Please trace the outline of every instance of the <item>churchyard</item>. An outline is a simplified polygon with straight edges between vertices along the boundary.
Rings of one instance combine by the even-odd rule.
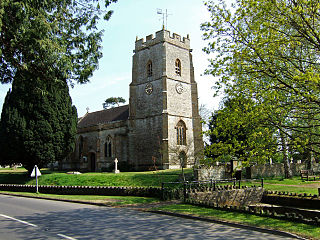
[[[31,197],[37,197],[70,201],[82,202],[106,206],[129,207],[155,211],[165,212],[195,216],[204,218],[243,224],[253,226],[284,231],[300,235],[312,239],[319,239],[320,234],[320,230],[319,226],[293,220],[287,220],[281,217],[276,218],[255,212],[245,212],[232,208],[225,208],[209,207],[204,204],[193,204],[190,200],[187,204],[182,201],[162,201],[158,198],[152,197],[122,196],[77,195],[63,195],[27,192],[15,192],[1,191],[1,193],[21,195]],[[104,187],[108,186],[112,187],[130,187],[155,188],[161,190],[162,182],[177,182],[182,181],[181,170],[166,170],[142,172],[121,172],[120,174],[108,173],[95,173],[69,174],[66,172],[56,171],[52,171],[48,169],[41,169],[42,174],[39,178],[39,185],[64,186],[95,186]],[[320,187],[320,180],[310,181],[302,180],[297,175],[291,179],[285,179],[278,177],[264,179],[263,186],[265,190],[269,190],[276,191],[280,194],[288,192],[293,195],[317,195]],[[4,168],[0,169],[0,184],[11,184],[34,185],[36,180],[28,176],[25,169],[21,168],[12,169]],[[241,181],[241,187],[252,187],[253,185],[260,186],[262,180],[254,181]],[[193,169],[184,169],[187,180],[192,181]],[[231,183],[217,183],[217,188],[222,189]]]
[[[97,173],[99,172],[91,173],[83,173],[79,175],[75,174],[69,174],[64,171],[52,171],[48,169],[41,169],[42,176],[39,179],[39,185],[74,186],[114,186],[137,187],[161,187],[161,182],[177,182],[181,181],[181,170],[166,170],[142,172],[122,172],[121,174],[105,173]],[[281,177],[276,177],[264,178],[264,187],[266,190],[279,191],[286,191],[299,194],[318,194],[318,188],[320,188],[320,181],[319,177],[316,181],[310,181],[302,180],[299,176],[295,176],[290,179],[285,179]],[[28,176],[24,168],[0,168],[0,184],[18,184],[35,185],[35,179]],[[184,169],[185,173],[188,178],[192,180],[193,169]],[[240,184],[250,186],[256,183],[251,182],[244,182]],[[256,184],[259,184],[258,180]]]

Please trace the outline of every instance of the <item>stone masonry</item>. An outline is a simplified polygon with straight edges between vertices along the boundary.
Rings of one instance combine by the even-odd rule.
[[[163,29],[157,32],[155,36],[150,35],[143,39],[137,39],[133,56],[132,79],[129,88],[130,97],[128,106],[89,113],[79,120],[76,149],[72,156],[63,163],[64,168],[76,168],[93,171],[99,171],[110,166],[116,157],[120,162],[126,163],[137,169],[144,170],[151,169],[155,166],[159,169],[179,168],[181,164],[189,167],[194,165],[202,151],[203,147],[200,119],[198,108],[197,84],[195,83],[189,36],[182,38],[176,34],[170,35],[169,31]]]

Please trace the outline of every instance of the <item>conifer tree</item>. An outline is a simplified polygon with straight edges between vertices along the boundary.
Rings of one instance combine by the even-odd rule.
[[[0,165],[20,163],[30,172],[35,165],[43,167],[50,162],[59,161],[66,157],[73,149],[74,145],[74,137],[76,132],[77,116],[76,108],[72,104],[68,89],[66,82],[47,82],[35,77],[27,72],[18,72],[13,82],[12,89],[8,91],[3,107],[0,124]]]
[[[98,68],[98,62],[102,55],[101,43],[103,31],[97,28],[98,21],[102,16],[106,21],[112,16],[112,10],[105,10],[110,4],[118,0],[104,0],[105,8],[101,8],[99,0],[49,0],[45,1],[35,0],[1,0],[0,5],[0,83],[12,83],[12,90],[7,93],[1,117],[0,128],[0,164],[6,164],[21,163],[30,171],[35,164],[41,167],[52,161],[60,160],[67,156],[72,150],[76,131],[77,114],[68,92],[68,84],[72,86],[76,83],[86,83],[92,75],[94,70]]]

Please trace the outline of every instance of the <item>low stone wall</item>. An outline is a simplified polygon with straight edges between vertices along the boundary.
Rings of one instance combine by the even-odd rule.
[[[255,179],[259,178],[272,177],[282,177],[285,175],[284,168],[284,163],[275,163],[271,164],[260,164],[254,165],[249,168],[242,168],[242,177],[247,178]],[[218,165],[216,166],[207,167],[205,166],[201,166],[197,169],[194,170],[195,177],[198,181],[209,180],[209,179],[216,180],[230,178],[232,177],[228,170],[226,165]],[[293,163],[289,165],[294,176],[300,176],[300,171],[306,169],[305,164],[303,163]],[[314,162],[312,165],[312,170],[316,173],[320,173],[320,164]]]
[[[227,178],[226,173],[226,169],[225,165],[219,165],[217,166],[208,167],[204,166],[201,166],[197,169],[194,170],[195,179],[196,179],[199,181],[207,180],[211,179],[214,180],[225,179]]]
[[[115,187],[93,186],[49,186],[39,185],[38,189],[40,193],[54,194],[69,195],[94,195],[117,196],[129,196],[150,197],[154,197],[161,198],[162,196],[161,188],[157,188],[129,187]],[[33,185],[26,185],[4,184],[0,184],[0,190],[3,191],[28,192],[35,192],[37,186]]]
[[[186,203],[203,207],[207,207],[212,208],[228,211],[253,214],[259,216],[269,217],[283,220],[309,224],[320,226],[320,220],[318,212],[312,212],[307,210],[301,209],[294,209],[280,206],[266,206],[262,205],[242,206],[230,206],[226,205],[222,207],[214,203],[210,202],[203,201],[199,201],[192,199],[186,199]]]
[[[285,175],[284,170],[284,164],[282,163],[274,163],[272,164],[262,164],[251,166],[251,178],[255,178],[274,177],[282,177]],[[304,163],[292,163],[291,165],[290,163],[290,168],[294,176],[300,176],[300,171],[306,169],[306,167]],[[316,173],[320,171],[320,164],[316,163],[312,163],[312,168],[313,172],[317,172]]]
[[[251,166],[251,178],[272,177],[275,177],[284,176],[284,165],[281,163],[274,163],[272,164],[262,164]]]
[[[318,195],[289,193],[289,192],[267,191],[266,190],[262,198],[262,203],[285,206],[290,207],[303,208],[316,209],[320,209],[320,198]],[[319,216],[320,218],[320,214],[319,212]]]
[[[194,191],[189,192],[188,197],[194,201],[203,202],[210,202],[217,205],[221,207],[226,206],[247,206],[255,204],[260,203],[263,195],[263,188],[259,187],[252,187],[254,188],[231,189],[227,190],[205,191],[207,192],[192,190]]]

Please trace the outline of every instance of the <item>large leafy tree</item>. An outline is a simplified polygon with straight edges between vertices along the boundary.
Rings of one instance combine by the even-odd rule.
[[[286,154],[289,143],[291,149],[306,149],[317,153],[320,142],[319,128],[320,92],[319,78],[320,14],[320,2],[316,0],[275,0],[271,1],[235,0],[230,8],[224,2],[220,0],[217,4],[210,0],[206,4],[211,14],[211,20],[203,25],[204,37],[211,41],[205,51],[209,53],[214,53],[215,58],[211,60],[207,73],[219,77],[216,86],[217,91],[223,91],[231,96],[241,92],[248,98],[252,99],[259,107],[259,116],[263,117],[265,123],[277,129],[279,138],[278,142],[282,145],[284,161],[288,161]]]
[[[101,8],[98,0],[49,0],[45,1],[39,0],[2,0],[0,4],[0,82],[5,83],[12,82],[17,71],[27,71],[35,73],[44,80],[51,81],[58,80],[83,83],[87,82],[95,69],[98,67],[98,60],[102,57],[101,49],[102,31],[97,30],[97,24],[100,17],[104,16],[105,19],[109,19],[112,13]],[[118,0],[105,0],[105,7]]]
[[[0,83],[12,83],[12,90],[8,92],[3,108],[0,125],[1,159],[2,164],[21,162],[29,171],[36,163],[40,167],[51,161],[60,160],[68,155],[72,151],[75,133],[77,115],[68,92],[68,84],[81,83],[87,83],[93,72],[98,66],[98,61],[102,56],[101,49],[102,31],[97,28],[99,18],[109,19],[112,12],[101,8],[98,0],[1,0],[0,8]],[[105,0],[104,4],[106,8],[113,2],[118,0]]]
[[[244,165],[252,165],[250,164],[265,162],[270,156],[276,152],[277,146],[274,136],[274,129],[265,126],[260,117],[255,115],[257,111],[257,107],[254,102],[239,95],[238,97],[226,98],[223,102],[221,109],[214,112],[209,122],[209,130],[204,133],[210,136],[209,137],[210,142],[205,149],[206,159],[203,163],[210,164],[216,161],[221,161],[230,160],[230,157],[242,161]]]

